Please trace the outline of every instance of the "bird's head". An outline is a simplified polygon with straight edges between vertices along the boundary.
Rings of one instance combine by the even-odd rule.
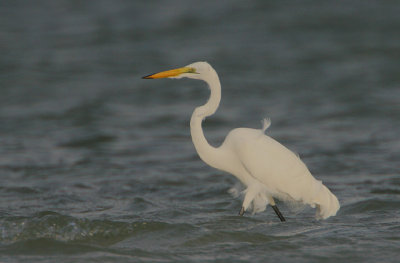
[[[204,79],[207,75],[213,71],[213,68],[206,62],[196,62],[180,68],[164,71],[149,75],[143,77],[143,79],[150,79],[167,78],[178,79],[186,77],[188,78],[197,79]]]

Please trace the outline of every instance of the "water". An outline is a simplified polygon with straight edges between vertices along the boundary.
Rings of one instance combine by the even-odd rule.
[[[199,1],[120,1],[43,1],[3,1],[0,5],[0,179],[0,262],[341,262],[397,262],[400,252],[400,139],[400,34],[399,1],[276,1]],[[299,154],[316,177],[324,182],[338,197],[342,206],[337,216],[324,221],[315,221],[312,208],[293,212],[282,204],[278,204],[288,221],[281,224],[271,208],[260,214],[237,216],[242,201],[229,195],[228,191],[236,182],[235,178],[210,168],[200,161],[192,145],[189,132],[189,119],[193,109],[207,100],[208,92],[202,83],[192,80],[141,80],[141,76],[161,70],[182,66],[198,60],[208,60],[220,74],[223,90],[222,102],[217,114],[204,123],[206,136],[213,145],[220,144],[229,130],[239,126],[261,128],[260,120],[268,116],[273,120],[269,134]]]

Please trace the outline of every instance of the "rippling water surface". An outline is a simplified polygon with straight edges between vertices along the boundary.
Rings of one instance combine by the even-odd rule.
[[[173,0],[166,3],[151,1],[10,1],[0,3],[0,262],[397,262],[400,255],[400,87],[400,5],[398,1],[346,1],[342,2],[306,1],[203,1],[197,2]],[[234,198],[227,192],[237,181],[233,177],[210,168],[200,161],[192,145],[189,132],[189,119],[193,109],[207,100],[208,92],[203,83],[192,80],[142,81],[141,76],[157,71],[182,66],[198,60],[208,60],[219,73],[224,91],[220,109],[204,123],[205,135],[213,145],[219,145],[229,130],[239,126],[261,128],[260,120],[267,116],[273,119],[269,134],[299,154],[315,176],[326,184],[338,197],[342,206],[337,216],[324,221],[315,221],[312,208],[295,211],[279,204],[288,221],[282,224],[270,208],[261,214],[237,216],[241,203],[240,198]]]

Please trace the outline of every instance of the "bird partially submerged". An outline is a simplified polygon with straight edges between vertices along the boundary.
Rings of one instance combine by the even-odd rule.
[[[264,133],[270,125],[269,119],[265,120],[262,129],[239,128],[231,130],[220,147],[213,147],[207,142],[202,129],[202,122],[205,118],[214,114],[218,107],[221,99],[221,85],[216,71],[206,62],[196,62],[181,68],[161,72],[142,77],[146,79],[173,78],[179,79],[184,77],[202,80],[207,83],[211,92],[210,97],[206,104],[196,108],[192,115],[190,123],[192,141],[201,159],[210,166],[229,173],[238,178],[246,187],[243,203],[239,213],[241,215],[250,208],[255,212],[263,212],[269,203],[281,221],[286,221],[275,203],[274,198],[284,201],[306,203],[316,209],[316,219],[325,219],[336,214],[340,207],[338,200],[322,182],[314,178],[299,157],[287,148]]]

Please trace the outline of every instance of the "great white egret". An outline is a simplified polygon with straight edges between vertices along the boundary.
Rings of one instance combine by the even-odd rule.
[[[206,81],[212,94],[207,103],[195,109],[191,117],[190,128],[193,143],[201,159],[210,166],[229,173],[237,177],[246,187],[244,199],[239,215],[243,215],[246,210],[252,208],[253,212],[265,211],[267,204],[271,205],[281,221],[286,221],[275,203],[274,198],[284,201],[293,201],[307,204],[316,209],[316,219],[325,219],[336,214],[340,207],[338,200],[327,187],[313,177],[306,166],[297,155],[275,140],[264,133],[270,125],[270,121],[265,119],[262,129],[238,128],[230,132],[221,146],[217,148],[210,145],[205,138],[202,128],[202,121],[207,117],[215,113],[221,100],[221,85],[216,71],[206,62],[197,62],[181,68],[165,71],[142,77],[146,79],[173,78],[179,79],[184,77]]]

